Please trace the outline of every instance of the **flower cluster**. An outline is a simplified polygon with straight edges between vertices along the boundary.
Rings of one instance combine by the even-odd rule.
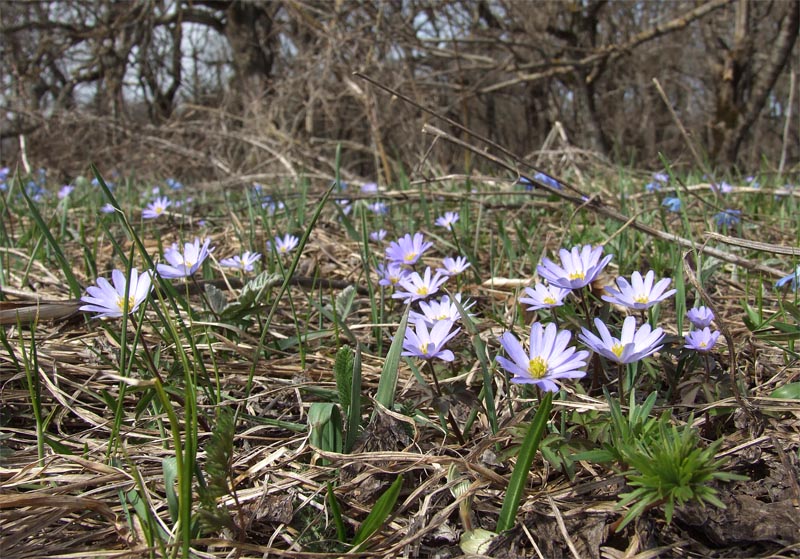
[[[685,335],[685,348],[703,352],[708,352],[714,347],[720,335],[720,331],[711,331],[710,326],[715,317],[712,311],[704,306],[691,309],[687,313],[687,317],[694,329]]]
[[[566,331],[558,332],[554,323],[543,327],[538,321],[531,326],[529,354],[525,354],[519,341],[508,331],[499,338],[501,345],[510,359],[498,355],[497,360],[512,375],[511,382],[537,384],[543,391],[554,391],[558,389],[556,381],[560,378],[576,378],[584,376],[589,351],[576,352],[574,348],[567,347],[571,334]],[[613,255],[603,255],[603,248],[586,245],[559,250],[560,260],[558,264],[545,257],[537,268],[538,275],[546,281],[525,289],[526,297],[520,298],[520,303],[528,305],[528,310],[554,309],[563,305],[570,292],[582,289],[595,280],[611,259]],[[635,316],[628,316],[624,321],[618,338],[613,335],[604,321],[596,317],[594,324],[597,334],[583,327],[578,339],[590,350],[618,364],[633,363],[653,354],[663,347],[664,331],[645,322],[638,328]],[[642,312],[672,296],[677,290],[668,289],[672,279],[666,277],[657,281],[653,269],[644,275],[636,270],[629,279],[617,277],[616,287],[605,287],[604,301]]]

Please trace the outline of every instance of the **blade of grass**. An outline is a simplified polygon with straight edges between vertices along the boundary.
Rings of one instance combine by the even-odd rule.
[[[391,513],[399,496],[403,481],[403,477],[401,473],[392,484],[377,500],[370,513],[361,525],[353,541],[354,549],[351,551],[356,551],[361,549],[361,545],[383,525]]]
[[[340,506],[334,493],[333,486],[330,481],[327,484],[327,498],[328,506],[336,528],[337,538],[340,542],[346,542],[346,531]]]
[[[379,383],[375,398],[377,402],[387,409],[393,409],[400,359],[402,351],[402,346],[405,335],[410,309],[410,305],[407,305],[397,331],[390,347],[381,372]],[[377,410],[373,411],[373,419],[377,411]]]
[[[300,240],[293,259],[285,274],[283,282],[266,318],[259,341],[253,356],[245,391],[245,397],[249,398],[252,387],[256,369],[265,345],[266,337],[271,323],[278,309],[278,305],[287,289],[298,265],[303,251],[328,199],[339,182],[339,168],[341,153],[341,146],[337,146],[336,157],[336,179],[328,188],[317,205],[309,223]]]
[[[83,289],[74,274],[71,265],[67,260],[60,246],[55,239],[44,221],[37,207],[20,183],[20,191],[26,202],[31,213],[31,216],[42,234],[44,235],[53,251],[70,288],[71,295],[76,298],[80,297]]]
[[[514,527],[516,515],[524,490],[532,463],[548,421],[550,411],[552,406],[553,392],[548,392],[541,400],[538,410],[530,424],[520,449],[504,499],[497,525],[496,533],[500,533]]]

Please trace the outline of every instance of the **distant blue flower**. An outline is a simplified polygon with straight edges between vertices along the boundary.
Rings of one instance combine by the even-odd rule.
[[[794,272],[780,279],[775,283],[775,287],[779,288],[791,282],[791,289],[796,292],[798,288],[798,278],[800,275],[800,266],[797,266]]]
[[[452,230],[453,226],[459,219],[459,212],[445,212],[445,214],[438,217],[435,221],[435,225],[448,229]]]
[[[364,184],[361,187],[361,192],[366,194],[370,194],[377,193],[378,191],[378,185],[373,182],[369,182]]]
[[[384,215],[388,213],[388,207],[386,203],[378,201],[367,205],[367,209],[368,209],[374,213],[380,215]]]
[[[2,167],[0,170],[0,191],[4,191],[7,190],[7,186],[6,182],[9,175],[10,171],[9,167]]]
[[[169,178],[165,181],[167,185],[167,186],[173,190],[179,190],[183,188],[183,184],[175,179]]]
[[[280,201],[276,202],[271,200],[266,201],[262,202],[262,208],[266,211],[268,215],[272,216],[277,212],[285,209],[285,204]]]
[[[42,199],[45,193],[41,185],[34,181],[29,181],[26,186],[26,192],[31,199],[35,201],[38,201]]]
[[[241,256],[237,255],[223,259],[219,262],[221,266],[234,268],[248,272],[254,270],[254,263],[260,259],[262,255],[256,252],[246,251]]]
[[[745,182],[749,184],[751,188],[760,188],[760,183],[757,181],[755,176],[748,176],[745,178]]]
[[[113,213],[115,210],[114,206],[110,203],[105,203],[99,210],[103,213]]]
[[[91,180],[91,185],[97,187],[101,185],[96,177]],[[106,186],[110,189],[112,189],[115,187],[115,183],[110,181],[105,181]]]
[[[526,190],[532,190],[533,188],[533,184],[530,180],[523,176],[521,177],[520,177],[517,184],[518,184],[522,185],[525,189]]]
[[[653,192],[661,190],[662,186],[663,186],[661,183],[657,182],[653,181],[655,182],[650,182],[645,185],[646,191],[649,192]]]
[[[679,197],[665,197],[663,200],[661,205],[665,207],[672,212],[678,213],[681,211],[682,203]]]
[[[557,180],[550,176],[540,172],[536,172],[534,176],[534,180],[544,184],[560,191],[563,187]]]
[[[71,185],[63,185],[59,190],[57,194],[57,195],[59,199],[63,199],[69,196],[72,191],[74,191],[75,187]]]
[[[714,217],[715,222],[718,227],[722,229],[730,228],[740,223],[741,210],[726,209],[724,211],[717,213]]]
[[[723,194],[727,194],[733,191],[733,187],[727,182],[723,181],[722,183],[718,184],[712,182],[711,187],[712,191]]]
[[[352,205],[350,205],[350,200],[340,199],[335,201],[335,202],[340,208],[344,215],[349,215],[352,210]]]
[[[670,179],[669,175],[667,173],[663,173],[659,172],[660,173],[655,173],[653,174],[653,178],[655,181],[664,185],[668,184]]]
[[[383,240],[386,236],[387,235],[387,231],[383,229],[378,229],[380,230],[370,232],[369,235],[370,240],[377,242],[379,242]]]

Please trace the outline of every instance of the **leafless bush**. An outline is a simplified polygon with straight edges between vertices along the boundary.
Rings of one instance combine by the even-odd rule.
[[[521,154],[533,154],[559,122],[571,143],[613,160],[655,166],[661,153],[672,161],[694,163],[674,119],[652,83],[656,77],[694,144],[715,167],[748,169],[784,158],[791,164],[800,160],[800,134],[796,115],[789,123],[791,68],[797,66],[798,3],[794,1],[710,0],[704,3],[587,0],[579,3],[532,3],[525,0],[304,0],[290,1],[142,0],[127,2],[66,0],[5,2],[2,12],[3,161],[13,163],[20,137],[26,138],[30,159],[70,176],[93,160],[107,168],[133,167],[137,172],[202,178],[332,172],[335,145],[342,144],[347,169],[360,176],[390,181],[421,162],[428,141],[419,130],[434,117],[352,75],[355,70]],[[452,148],[436,147],[428,161],[437,168],[462,170],[472,163]]]

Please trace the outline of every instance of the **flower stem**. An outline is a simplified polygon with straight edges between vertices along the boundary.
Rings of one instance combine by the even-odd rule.
[[[447,413],[450,424],[456,437],[461,445],[465,445],[466,442],[459,426],[449,407],[448,408]],[[442,399],[442,392],[432,363],[430,360],[426,360],[429,369],[434,382],[434,385],[438,398]]]

